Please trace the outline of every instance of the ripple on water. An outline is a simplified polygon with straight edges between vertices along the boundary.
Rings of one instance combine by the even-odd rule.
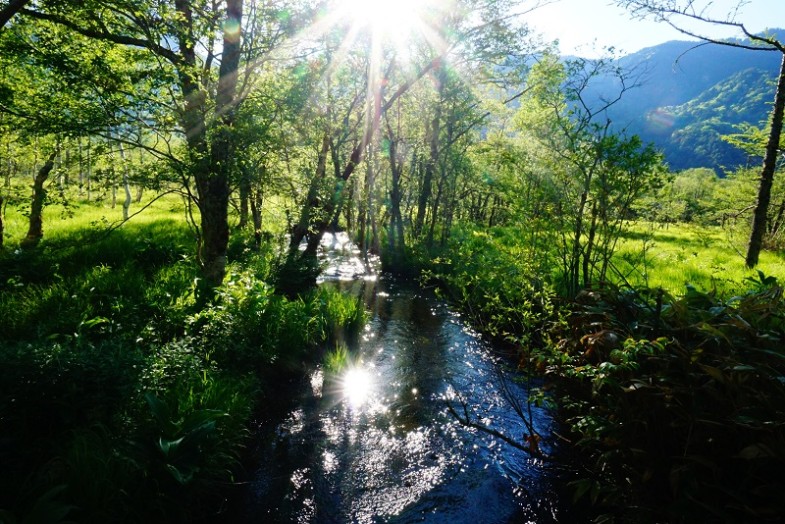
[[[399,523],[420,522],[461,524],[527,522],[535,514],[539,523],[557,522],[554,498],[547,490],[542,464],[486,434],[464,428],[446,413],[447,400],[459,407],[464,403],[474,418],[517,438],[527,431],[504,396],[526,397],[525,385],[514,381],[499,382],[499,365],[479,335],[456,314],[431,297],[397,284],[393,293],[383,289],[385,282],[378,282],[382,289],[369,299],[373,317],[350,351],[361,367],[335,387],[319,368],[312,372],[297,406],[276,427],[253,487],[254,501],[246,522],[276,522],[327,523],[336,522]],[[361,270],[357,263],[345,261],[358,255],[342,233],[325,241],[341,253],[335,266],[340,274]],[[537,428],[545,435],[551,422],[546,413],[535,409]]]

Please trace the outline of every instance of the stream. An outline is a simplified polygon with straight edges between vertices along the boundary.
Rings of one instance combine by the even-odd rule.
[[[333,285],[362,299],[371,318],[357,340],[347,340],[350,363],[337,377],[317,366],[293,389],[293,399],[278,418],[259,425],[259,460],[244,498],[239,522],[296,523],[539,523],[559,522],[562,517],[559,489],[563,470],[552,461],[537,459],[485,433],[462,426],[447,410],[448,402],[461,414],[465,405],[474,419],[522,442],[527,428],[505,399],[504,391],[525,400],[526,384],[501,367],[497,351],[444,302],[417,285],[377,275],[373,264],[366,265],[344,233],[325,237],[322,255],[328,264],[320,285]],[[548,438],[555,423],[546,410],[534,408],[531,422],[544,439],[540,447],[548,456],[555,452]]]

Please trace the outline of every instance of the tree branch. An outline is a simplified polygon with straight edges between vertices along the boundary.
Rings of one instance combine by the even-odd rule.
[[[6,7],[0,9],[0,31],[4,27],[9,20],[27,4],[31,1],[29,0],[11,0]]]
[[[51,22],[68,28],[88,38],[92,38],[132,47],[145,48],[166,59],[174,65],[177,66],[181,65],[182,61],[181,57],[175,52],[154,42],[149,40],[111,33],[105,28],[98,30],[83,27],[76,23],[64,17],[25,8],[20,11],[23,14],[37,19]]]

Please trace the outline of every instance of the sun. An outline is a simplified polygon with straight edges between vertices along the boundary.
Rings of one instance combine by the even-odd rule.
[[[400,40],[410,37],[412,33],[420,31],[430,3],[426,0],[335,0],[337,15],[357,28],[369,30],[372,34],[393,40]]]

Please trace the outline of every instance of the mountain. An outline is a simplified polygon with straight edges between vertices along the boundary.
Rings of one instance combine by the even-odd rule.
[[[752,162],[758,164],[760,159],[749,159],[741,152],[721,140],[719,136],[735,132],[735,126],[741,123],[759,125],[767,120],[774,94],[781,58],[781,53],[769,51],[754,51],[713,44],[698,45],[694,42],[671,41],[625,56],[617,64],[628,71],[637,85],[625,93],[621,100],[610,109],[608,115],[617,129],[640,135],[644,141],[652,142],[662,149],[672,170],[680,170],[695,167],[711,167],[721,173]],[[592,88],[597,95],[617,92],[618,82],[608,77],[597,79]],[[773,30],[781,42],[785,40],[785,30]]]

